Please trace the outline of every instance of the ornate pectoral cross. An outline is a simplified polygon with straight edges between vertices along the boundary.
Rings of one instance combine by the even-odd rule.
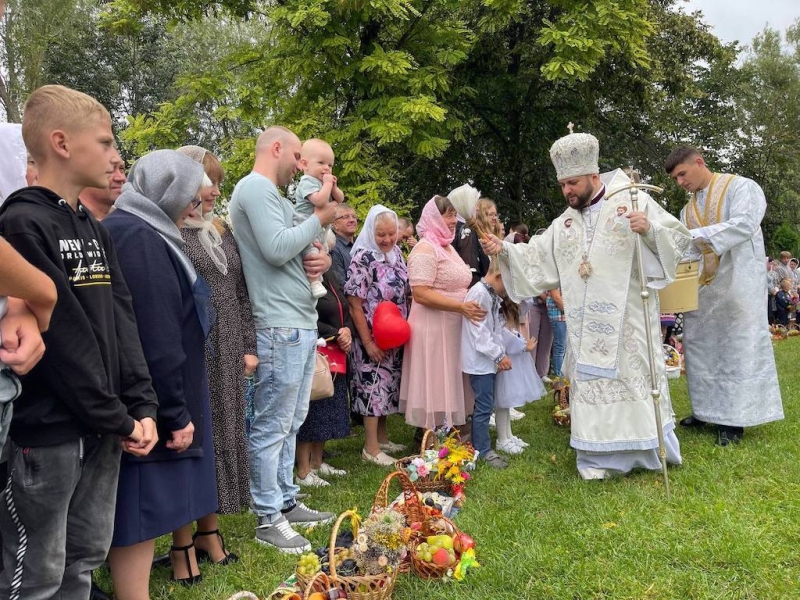
[[[588,260],[588,253],[583,253],[581,262],[579,266],[578,273],[581,278],[586,282],[591,275],[593,270],[591,263]]]

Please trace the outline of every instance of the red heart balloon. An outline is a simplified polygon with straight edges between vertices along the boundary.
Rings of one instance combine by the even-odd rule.
[[[411,331],[408,323],[403,317],[397,305],[390,301],[382,301],[377,305],[373,318],[372,333],[376,343],[379,348],[384,351],[400,347],[406,344],[410,338]]]

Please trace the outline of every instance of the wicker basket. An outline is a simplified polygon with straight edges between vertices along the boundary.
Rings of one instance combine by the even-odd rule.
[[[421,493],[430,492],[439,492],[452,495],[452,486],[450,482],[444,479],[436,479],[432,473],[424,478],[420,478],[413,482],[414,487]],[[438,439],[434,431],[427,430],[422,439],[420,455],[414,455],[403,458],[396,461],[396,470],[406,474],[407,472],[407,466],[416,458],[423,454],[429,446],[434,449],[439,449]]]
[[[348,600],[390,600],[399,573],[398,569],[377,575],[365,575],[343,576],[336,573],[336,559],[334,547],[339,528],[344,519],[350,518],[355,539],[358,535],[358,528],[355,519],[356,513],[352,511],[345,511],[338,518],[333,527],[331,532],[329,561],[330,567],[330,585],[344,591]]]
[[[390,502],[389,490],[392,480],[397,479],[402,489],[403,501],[403,505],[397,505],[395,509],[405,516],[408,524],[416,522],[423,523],[428,517],[427,511],[419,498],[417,488],[404,471],[394,471],[385,477],[375,496],[373,504],[373,508],[379,508],[384,509],[388,507]]]
[[[390,500],[389,491],[392,480],[397,479],[402,487],[403,504],[395,506],[395,510],[404,516],[408,525],[415,523],[424,524],[428,518],[428,512],[420,500],[416,488],[407,475],[401,471],[395,471],[386,476],[376,494],[373,504],[373,509],[385,509],[389,506]],[[399,571],[404,574],[411,570],[410,557],[410,550],[413,537],[424,534],[421,528],[420,530],[413,532],[412,538],[407,541],[409,552],[399,566]]]
[[[571,423],[569,408],[569,382],[562,378],[555,378],[552,385],[555,404],[556,404],[553,414],[553,419],[555,425],[562,426],[569,426]]]
[[[454,567],[457,561],[451,565],[438,565],[421,560],[417,558],[416,553],[417,546],[425,540],[420,540],[414,542],[411,551],[411,571],[416,575],[422,579],[441,579],[447,574],[448,570]]]

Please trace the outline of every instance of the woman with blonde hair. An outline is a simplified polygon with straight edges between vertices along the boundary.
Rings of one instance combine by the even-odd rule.
[[[230,230],[224,222],[213,214],[214,205],[220,194],[219,187],[224,176],[223,167],[216,156],[200,146],[183,146],[177,150],[201,165],[213,185],[201,188],[200,195],[202,201],[200,215],[186,220],[181,235],[185,243],[185,251],[194,266],[211,288],[211,301],[216,319],[211,329],[205,355],[209,381],[212,431],[216,468],[219,514],[236,514],[249,505],[249,469],[248,446],[245,428],[245,377],[253,373],[257,366],[255,327],[252,318],[251,306],[237,245]],[[193,538],[198,559],[225,565],[238,560],[237,556],[228,552],[218,528],[217,514],[211,514],[199,520]]]
[[[481,233],[501,236],[502,225],[499,221],[496,204],[491,199],[482,197],[476,203],[473,217],[457,224],[453,246],[465,263],[470,267],[472,275],[471,285],[475,284],[488,272],[490,259],[483,251],[480,245],[479,240]]]

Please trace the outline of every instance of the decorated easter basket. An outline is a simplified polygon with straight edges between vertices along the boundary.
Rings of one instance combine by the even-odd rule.
[[[411,571],[422,579],[439,579],[445,577],[449,569],[453,568],[453,564],[447,565],[437,565],[431,562],[427,562],[417,557],[417,548],[421,543],[425,542],[425,538],[421,537],[413,541],[410,553]],[[446,535],[453,536],[459,533],[459,531],[451,520],[444,517],[429,520],[426,535]]]
[[[431,492],[439,492],[452,495],[452,486],[450,482],[443,478],[436,478],[434,472],[428,475],[417,479],[416,481],[412,482],[417,491],[422,493]],[[413,460],[423,455],[426,449],[430,448],[438,450],[440,447],[436,433],[431,430],[427,430],[424,435],[422,441],[420,454],[402,458],[396,461],[396,470],[407,475],[409,466]]]
[[[373,510],[376,508],[384,509],[388,507],[390,503],[389,491],[391,482],[396,479],[399,482],[402,489],[402,504],[398,504],[393,508],[405,516],[408,524],[417,522],[422,523],[426,521],[428,517],[427,512],[418,495],[418,491],[405,472],[401,471],[394,471],[385,477],[376,494],[373,504]]]
[[[345,511],[339,516],[332,529],[329,548],[330,581],[331,586],[344,592],[348,600],[390,600],[399,573],[398,569],[376,575],[359,575],[345,576],[338,573],[336,569],[337,565],[337,560],[334,547],[340,526],[345,519],[350,518],[354,538],[358,538],[358,515],[353,511]]]

